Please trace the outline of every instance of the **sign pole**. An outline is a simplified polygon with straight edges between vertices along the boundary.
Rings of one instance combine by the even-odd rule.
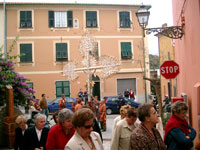
[[[169,79],[168,86],[168,96],[170,102],[171,100],[171,79]],[[168,52],[168,59],[170,62],[170,52]]]

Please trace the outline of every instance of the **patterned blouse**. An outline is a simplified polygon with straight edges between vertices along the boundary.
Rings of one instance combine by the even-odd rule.
[[[154,134],[154,136],[152,136],[146,127],[141,123],[133,132],[130,139],[130,143],[129,150],[167,150],[166,146],[160,135],[160,134],[156,128],[154,128],[152,129]]]

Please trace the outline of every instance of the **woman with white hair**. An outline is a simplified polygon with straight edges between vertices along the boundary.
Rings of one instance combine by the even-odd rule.
[[[72,122],[73,113],[70,109],[64,108],[58,113],[58,123],[51,128],[48,135],[46,147],[47,150],[56,150],[61,149],[63,150],[65,146],[74,134],[75,131],[73,127]]]
[[[27,129],[26,130],[24,135],[25,139],[25,144],[24,142],[25,148],[27,150],[46,150],[46,143],[49,130],[50,129],[45,127],[46,115],[38,113],[38,114],[35,115],[34,120],[35,125],[34,126]]]

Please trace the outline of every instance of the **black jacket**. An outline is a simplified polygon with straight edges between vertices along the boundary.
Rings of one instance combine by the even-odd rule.
[[[34,150],[36,148],[44,147],[44,150],[46,150],[46,143],[49,130],[49,129],[45,127],[46,128],[43,128],[40,141],[38,139],[35,127],[36,126],[32,127],[31,127],[27,129],[26,130],[24,135],[25,139],[25,144],[26,150]]]
[[[14,146],[14,150],[26,150],[24,144],[23,144],[25,139],[23,134],[22,133],[22,129],[19,127],[18,126],[15,130],[15,137]]]

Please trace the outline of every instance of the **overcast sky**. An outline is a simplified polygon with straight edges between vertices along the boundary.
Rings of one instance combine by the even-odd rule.
[[[150,0],[151,2],[152,8],[150,10],[150,15],[148,27],[160,27],[165,23],[169,24],[167,25],[169,26],[173,26],[172,8],[172,0]],[[150,35],[148,35],[148,39],[149,45],[148,43],[149,48],[149,52],[150,54],[154,54],[158,55],[158,38],[152,34]]]
[[[160,27],[163,25],[161,24],[167,23],[169,27],[173,25],[172,12],[172,0],[5,0],[6,2],[29,2],[51,2],[60,3],[64,2],[71,3],[77,2],[78,3],[90,3],[109,4],[138,4],[138,5],[143,3],[144,4],[149,4],[153,7],[150,10],[150,14],[148,27]],[[156,36],[153,35],[155,34],[150,34],[152,35],[148,35],[149,51],[150,54],[154,54],[158,55],[158,40]],[[0,2],[4,2],[4,0],[1,0],[0,1]]]

